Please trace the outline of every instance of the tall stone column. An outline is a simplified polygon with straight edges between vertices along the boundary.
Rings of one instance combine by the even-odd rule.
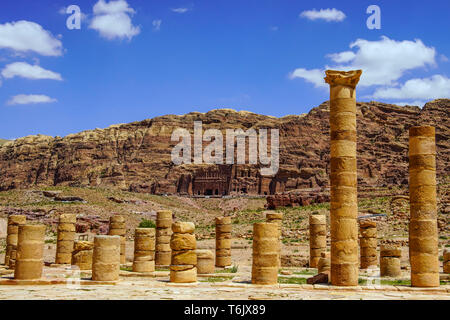
[[[278,235],[278,226],[274,223],[269,223],[255,223],[253,226],[253,248],[252,271],[252,284],[277,284],[278,275],[279,249],[280,243]]]
[[[99,235],[94,237],[94,246],[92,260],[92,280],[97,281],[115,281],[119,279],[120,263],[120,251],[121,237],[116,235]]]
[[[71,264],[72,254],[73,251],[76,232],[76,214],[61,214],[59,217],[59,221],[57,229],[57,243],[55,263],[58,264]]]
[[[409,252],[411,268],[411,285],[415,287],[432,287],[439,286],[438,234],[437,219],[436,184],[436,163],[435,128],[430,126],[422,126],[409,128],[409,184],[410,206],[409,241]]]
[[[326,252],[326,216],[319,214],[311,214],[309,217],[309,222],[310,236],[309,240],[310,246],[310,258],[309,267],[313,268],[317,268],[317,266],[323,252]]]
[[[19,225],[18,237],[17,254],[15,267],[14,278],[20,280],[35,280],[41,278],[44,264],[43,257],[44,247],[45,229],[46,229],[45,225]]]
[[[169,266],[171,263],[171,255],[170,240],[172,233],[172,228],[171,230],[172,222],[172,211],[166,210],[162,210],[157,212],[156,225],[156,235],[155,258],[155,265],[160,266]]]
[[[231,234],[232,228],[231,221],[231,217],[215,217],[216,247],[216,258],[215,265],[218,267],[224,267],[232,265],[231,254]]]
[[[133,268],[132,266],[134,272],[155,272],[155,263],[154,259],[155,253],[155,228],[135,228],[134,249],[134,253]]]
[[[8,268],[13,269],[15,268],[15,262],[17,249],[18,237],[18,233],[19,225],[22,225],[26,223],[26,215],[9,215],[8,220],[6,245],[5,258],[5,264]]]
[[[125,265],[126,261],[125,251],[126,247],[126,229],[125,218],[120,215],[110,216],[110,222],[108,235],[116,235],[120,236],[120,263]]]
[[[331,257],[331,284],[341,286],[356,286],[358,282],[358,230],[357,217],[358,213],[357,198],[356,131],[356,93],[355,89],[361,75],[361,69],[347,72],[331,70],[327,70],[325,80],[330,86],[330,113],[329,117],[330,127],[330,190],[331,194],[330,209]]]
[[[360,236],[361,234],[360,243],[360,269],[366,269],[374,267],[376,268],[378,259],[377,256],[377,248],[378,244],[377,237],[377,225],[375,221],[360,221]]]
[[[283,213],[279,212],[273,212],[267,211],[266,214],[266,221],[269,223],[273,223],[277,224],[278,228],[278,238],[280,239],[280,243],[279,262],[278,266],[280,269],[281,265],[281,257],[282,241],[281,243],[282,237],[282,225]]]

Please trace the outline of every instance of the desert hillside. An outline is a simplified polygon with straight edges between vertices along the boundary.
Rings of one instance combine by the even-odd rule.
[[[325,102],[305,115],[293,115],[279,118],[242,111],[238,112],[228,109],[213,110],[206,113],[193,112],[185,115],[168,115],[126,124],[113,125],[105,129],[90,130],[62,137],[53,137],[41,135],[24,137],[6,143],[0,147],[0,190],[48,186],[102,187],[155,194],[196,194],[197,183],[209,174],[204,170],[213,170],[218,176],[230,180],[223,194],[236,194],[263,195],[304,188],[323,188],[328,186],[329,158],[329,104]],[[419,124],[436,126],[437,160],[437,176],[439,183],[448,183],[450,162],[450,99],[439,99],[427,103],[423,109],[411,106],[404,107],[376,102],[357,103],[358,155],[358,181],[360,187],[406,186],[408,182],[408,128]],[[193,132],[193,123],[196,119],[203,121],[203,130],[214,128],[222,130],[237,128],[247,129],[276,128],[280,129],[280,169],[274,177],[261,177],[257,167],[246,165],[208,169],[198,165],[175,166],[171,160],[171,150],[177,144],[170,141],[171,134],[175,128],[181,127]]]

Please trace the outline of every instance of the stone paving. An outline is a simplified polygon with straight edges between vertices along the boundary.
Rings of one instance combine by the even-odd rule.
[[[131,272],[121,271],[121,281],[114,285],[81,285],[77,286],[76,281],[71,281],[67,284],[31,285],[0,285],[0,300],[10,299],[15,300],[27,299],[66,300],[96,300],[100,299],[109,300],[123,299],[130,300],[144,299],[157,300],[202,300],[206,299],[217,300],[234,300],[238,299],[261,300],[283,299],[294,300],[371,300],[375,299],[390,300],[450,300],[450,285],[442,285],[438,288],[427,289],[404,286],[378,286],[337,287],[325,285],[280,284],[267,286],[249,284],[250,274],[246,272],[233,274],[227,273],[215,274],[214,277],[234,276],[233,280],[229,280],[222,282],[207,282],[209,277],[199,277],[199,282],[192,284],[177,284],[168,282],[168,272],[155,272],[154,274],[135,276]],[[68,268],[60,267],[45,267],[44,271],[46,279],[62,278],[68,279]],[[85,279],[89,279],[89,273],[82,272],[81,277]],[[1,279],[7,279],[8,275],[3,275]]]

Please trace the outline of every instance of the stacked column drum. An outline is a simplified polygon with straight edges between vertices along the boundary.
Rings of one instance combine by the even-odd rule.
[[[436,161],[435,128],[430,126],[422,126],[409,128],[409,184],[410,206],[409,243],[409,253],[411,268],[411,285],[415,287],[435,287],[439,285],[438,235],[437,218],[436,185]]]
[[[309,266],[312,268],[316,268],[319,260],[323,252],[326,252],[326,215],[312,214],[309,216],[310,238],[309,240],[310,244],[310,261]]]
[[[155,235],[156,233],[154,228],[135,228],[134,251],[133,272],[155,272],[155,263],[154,259],[155,253]]]
[[[22,215],[9,215],[8,220],[6,245],[5,258],[5,264],[8,268],[13,269],[15,268],[15,263],[17,251],[18,235],[19,226],[26,224],[26,216]]]
[[[210,250],[206,250],[198,249],[196,250],[197,262],[197,274],[211,274],[215,272],[214,255],[212,251]]]
[[[16,262],[15,267],[14,278],[20,280],[36,280],[41,278],[44,264],[43,258],[45,231],[45,225],[27,225],[20,225],[18,232],[18,240]]]
[[[172,229],[173,233],[170,241],[170,245],[172,252],[171,256],[170,275],[170,282],[182,283],[197,282],[197,256],[195,251],[196,249],[196,239],[194,234],[195,226],[192,222],[176,222],[172,224]]]
[[[224,267],[231,266],[232,263],[231,258],[231,234],[232,228],[231,221],[231,217],[216,217],[215,219],[216,243],[216,256],[215,265],[218,267]]]
[[[57,243],[55,263],[58,264],[71,264],[73,250],[76,233],[76,214],[61,214],[59,217],[59,221],[57,229]]]
[[[376,267],[378,263],[377,248],[378,244],[377,237],[377,225],[375,221],[361,221],[360,224],[360,269],[366,269]]]
[[[255,223],[253,226],[253,249],[252,272],[252,284],[262,284],[266,285],[271,284],[277,284],[278,274],[278,269],[280,246],[278,227],[276,223],[269,223]]]
[[[99,235],[94,237],[94,243],[92,267],[92,280],[99,281],[115,281],[119,279],[120,263],[121,251],[120,253],[121,241],[121,237],[117,235]]]
[[[266,222],[273,223],[277,224],[278,228],[279,238],[281,242],[282,236],[282,225],[283,213],[279,212],[266,212]],[[280,250],[279,257],[280,257],[279,261],[278,266],[281,267],[281,249],[282,245],[280,242]]]
[[[358,250],[358,230],[357,219],[358,215],[357,196],[356,137],[356,86],[363,71],[357,70],[347,72],[331,70],[327,70],[325,80],[330,86],[330,196],[330,224],[331,246],[331,284],[341,286],[358,286],[359,257]]]
[[[401,248],[393,246],[387,245],[382,245],[380,248],[380,275],[383,277],[397,277],[401,275]]]
[[[110,216],[110,222],[108,235],[116,235],[120,236],[120,262],[121,264],[125,264],[126,260],[125,252],[126,242],[126,229],[125,218],[120,215]]]
[[[171,263],[171,257],[170,240],[172,233],[172,228],[171,230],[172,222],[172,212],[168,210],[157,211],[156,228],[156,235],[155,258],[155,264],[158,266],[169,266]]]
[[[93,242],[87,241],[74,241],[74,249],[72,253],[72,257],[71,264],[77,266],[81,270],[92,270],[93,250],[94,246]]]

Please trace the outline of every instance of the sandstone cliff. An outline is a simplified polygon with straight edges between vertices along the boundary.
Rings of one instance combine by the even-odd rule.
[[[179,193],[196,194],[199,182],[212,184],[211,189],[214,193],[214,178],[226,184],[227,193],[268,194],[296,189],[324,187],[328,186],[329,158],[328,101],[304,115],[292,115],[279,118],[246,112],[238,112],[228,109],[213,110],[206,113],[193,112],[182,116],[169,115],[127,124],[114,125],[107,128],[86,131],[61,138],[40,135],[24,137],[0,146],[0,190],[52,185],[89,186],[113,187],[132,191],[154,193]],[[448,183],[450,160],[449,125],[450,99],[439,99],[426,104],[423,109],[409,106],[404,107],[376,102],[357,103],[358,155],[358,178],[360,186],[408,185],[408,128],[414,125],[424,124],[436,126],[437,158],[437,169],[438,181]],[[222,130],[233,128],[249,129],[276,128],[280,129],[280,171],[272,178],[261,177],[257,167],[247,165],[237,166],[206,167],[202,165],[174,165],[171,161],[171,151],[177,142],[170,142],[171,132],[180,126],[192,132],[195,119],[203,121],[203,129],[216,128]]]

